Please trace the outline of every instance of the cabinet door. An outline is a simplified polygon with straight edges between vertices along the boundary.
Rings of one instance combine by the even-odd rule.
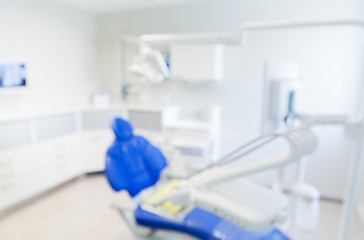
[[[67,142],[67,155],[66,153],[67,170],[65,176],[64,175],[65,180],[68,180],[75,177],[79,176],[84,173],[84,161],[82,153],[81,135],[79,134],[74,134],[74,135],[67,137],[62,140]]]
[[[114,136],[111,130],[96,130],[83,133],[83,140],[82,142],[84,158],[85,168],[87,173],[104,171],[105,167],[105,158],[108,147],[109,147],[114,139]]]
[[[31,138],[29,122],[28,120],[19,120],[15,121],[5,122],[0,122],[0,151],[5,151],[11,149],[17,148],[28,145],[31,143]]]
[[[30,146],[25,147],[17,148],[10,150],[2,151],[0,154],[0,209],[8,207],[22,201],[38,192],[39,188],[38,181],[38,175],[36,171],[36,159],[33,158],[33,152]]]
[[[39,159],[38,171],[41,179],[41,184],[43,189],[49,188],[78,175],[82,173],[82,160],[79,153],[80,150],[78,138],[78,134],[71,134],[64,136],[60,137],[39,143],[36,145],[37,151],[37,156]]]
[[[51,116],[39,117],[35,119],[35,125],[37,138],[38,142],[36,146],[37,157],[39,161],[38,171],[41,179],[41,184],[43,189],[47,189],[67,180],[81,173],[82,161],[77,152],[80,152],[76,120],[76,114],[72,112]]]
[[[118,109],[110,110],[104,109],[106,110],[97,110],[85,111],[81,112],[81,121],[82,129],[86,131],[90,131],[105,130],[110,128],[113,120],[116,117],[120,117],[124,118],[128,115],[124,109]]]
[[[76,113],[67,113],[53,116],[47,116],[36,118],[35,123],[36,130],[37,140],[41,142],[75,133],[76,131]]]
[[[171,78],[174,80],[197,81],[221,81],[223,77],[223,54],[224,56],[223,47],[221,44],[183,44],[179,43],[171,45]]]

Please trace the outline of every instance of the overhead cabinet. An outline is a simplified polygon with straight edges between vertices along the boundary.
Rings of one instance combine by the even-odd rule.
[[[223,61],[224,57],[222,44],[189,44],[172,44],[170,47],[170,64],[171,76],[172,80],[179,80],[199,82],[208,81],[221,81],[223,78]]]

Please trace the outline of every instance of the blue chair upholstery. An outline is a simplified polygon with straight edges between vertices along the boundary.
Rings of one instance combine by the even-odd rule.
[[[159,180],[160,172],[168,165],[165,158],[158,148],[155,147],[151,144],[143,137],[134,135],[132,126],[126,121],[120,118],[115,118],[112,124],[112,127],[116,137],[114,141],[107,151],[105,173],[112,188],[116,191],[127,190],[132,197],[133,197],[146,188],[154,185]]]
[[[191,210],[183,220],[172,220],[147,211],[139,207],[135,212],[135,217],[138,224],[153,229],[159,229],[170,230],[185,233],[200,239],[213,240],[291,240],[285,235],[279,229],[272,227],[263,231],[253,232],[245,230],[213,213],[197,207]]]

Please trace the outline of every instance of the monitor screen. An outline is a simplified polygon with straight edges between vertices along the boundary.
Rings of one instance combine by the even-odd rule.
[[[20,61],[1,61],[0,59],[0,88],[24,87],[27,85],[26,72],[26,67],[24,62]]]

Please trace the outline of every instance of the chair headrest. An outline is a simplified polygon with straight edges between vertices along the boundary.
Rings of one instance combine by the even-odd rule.
[[[117,139],[122,140],[127,140],[133,137],[133,129],[130,123],[120,118],[115,118],[112,123],[112,128],[114,132]]]

